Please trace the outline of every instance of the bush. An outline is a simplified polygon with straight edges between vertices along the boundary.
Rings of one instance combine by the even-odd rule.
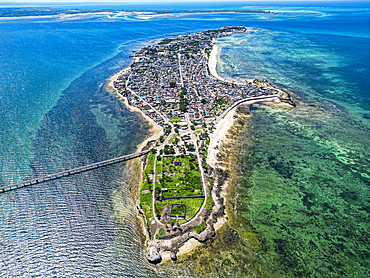
[[[195,225],[194,228],[195,231],[199,234],[206,225],[205,221],[203,220],[201,224],[199,226]]]
[[[214,205],[215,204],[212,197],[207,197],[206,204],[206,209],[211,210],[212,210],[212,208]]]
[[[160,198],[161,188],[162,187],[158,184],[156,184],[155,187],[155,198],[158,199]]]
[[[163,235],[165,232],[164,228],[161,228],[159,231],[159,235]]]
[[[181,216],[185,214],[185,205],[181,204],[173,204],[171,210],[171,215],[177,215]]]

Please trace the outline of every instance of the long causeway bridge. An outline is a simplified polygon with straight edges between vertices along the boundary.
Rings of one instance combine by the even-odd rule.
[[[150,152],[152,150],[148,150],[144,151],[119,157],[99,162],[84,166],[72,169],[41,177],[29,180],[6,186],[0,187],[0,193],[2,193],[17,189],[24,187],[33,185],[44,182],[61,178],[88,171],[106,166],[126,161],[142,156]]]

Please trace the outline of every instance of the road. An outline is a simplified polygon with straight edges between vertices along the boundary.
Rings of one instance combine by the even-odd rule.
[[[184,87],[183,79],[181,65],[181,54],[178,54],[179,64],[179,69],[181,84],[181,86]]]
[[[277,98],[279,97],[276,95],[269,95],[267,96],[255,97],[247,98],[240,100],[236,102],[231,105],[225,110],[223,111],[217,119],[215,119],[214,123],[218,123],[218,121],[224,117],[228,112],[237,106],[243,103],[248,101],[259,100],[264,101],[262,100]]]

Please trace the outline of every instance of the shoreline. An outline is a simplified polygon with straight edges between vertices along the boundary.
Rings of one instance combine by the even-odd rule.
[[[219,121],[212,137],[210,135],[210,142],[207,160],[207,164],[216,171],[220,169],[223,171],[229,171],[230,165],[222,166],[218,164],[219,160],[216,158],[221,152],[220,146],[226,143],[231,143],[234,141],[226,139],[230,129],[234,128],[236,117],[235,119],[236,112],[239,106],[238,105],[232,109]],[[215,202],[214,210],[221,210],[225,207],[223,214],[223,217],[218,218],[216,222],[213,225],[215,233],[226,224],[228,220],[228,216],[226,208],[227,196],[227,191],[231,178],[227,178],[221,186],[220,185],[219,198],[217,195],[215,185],[210,192]],[[194,238],[190,238],[178,249],[177,256],[185,255],[190,253],[203,243]],[[261,100],[252,100],[244,102],[240,105],[250,105],[258,102],[279,103],[281,102],[278,98],[272,98],[268,100],[265,99]],[[162,263],[171,260],[170,253],[169,251],[162,253]],[[222,165],[226,161],[221,161]]]
[[[126,107],[129,111],[138,113],[139,114],[145,119],[149,122],[150,127],[149,132],[152,132],[151,136],[150,136],[137,146],[136,152],[138,152],[145,147],[146,144],[151,141],[156,140],[163,134],[163,128],[156,123],[155,121],[145,114],[144,115],[143,111],[136,107],[129,104],[127,97],[122,96],[119,92],[117,88],[115,88],[114,83],[118,78],[120,75],[130,70],[130,66],[128,66],[115,74],[111,77],[109,78],[109,82],[106,84],[105,89],[110,92],[113,92]],[[138,61],[134,58],[134,62]]]
[[[254,79],[248,78],[250,79],[245,79],[246,82],[241,82],[241,80],[233,79],[222,77],[219,74],[217,70],[218,56],[219,56],[220,48],[216,43],[218,42],[214,40],[213,41],[214,44],[212,50],[209,57],[208,65],[210,73],[213,77],[221,81],[238,85],[245,85],[247,81],[248,82],[253,82]]]
[[[104,89],[109,92],[114,94],[118,99],[130,111],[136,113],[140,115],[149,122],[150,127],[148,131],[152,134],[139,144],[137,145],[136,152],[139,152],[144,149],[147,144],[152,141],[157,140],[163,133],[163,128],[160,126],[153,120],[145,114],[138,108],[129,104],[127,97],[122,96],[119,91],[114,85],[114,83],[118,78],[121,74],[125,73],[131,70],[131,65],[139,60],[135,57],[132,63],[127,67],[121,70],[109,78],[109,82],[105,85]],[[137,190],[134,190],[134,196],[137,196],[135,213],[142,228],[143,235],[145,238],[147,243],[149,239],[149,235],[147,231],[146,226],[145,219],[141,213],[142,209],[140,207],[139,202],[140,186],[134,185],[135,179],[130,179],[130,183],[132,184],[132,188],[136,189],[137,186]],[[129,162],[128,166],[131,171],[139,170],[138,176],[140,185],[142,181],[145,164],[141,159],[137,159]]]
[[[246,99],[241,102],[236,102],[236,105],[224,110],[225,114],[214,120],[215,125],[209,137],[210,141],[206,161],[211,170],[208,176],[213,176],[213,183],[208,194],[214,200],[214,204],[209,213],[206,219],[207,228],[198,234],[194,232],[188,232],[171,239],[162,240],[154,239],[150,239],[146,227],[146,219],[140,206],[140,185],[137,193],[139,197],[136,203],[137,209],[137,215],[140,216],[143,227],[143,233],[146,238],[145,247],[147,254],[151,259],[147,261],[154,263],[163,262],[170,260],[176,260],[176,257],[188,254],[211,238],[213,238],[218,230],[228,221],[228,217],[226,209],[227,197],[227,190],[231,179],[227,175],[229,166],[227,162],[218,158],[221,154],[224,143],[232,143],[233,140],[227,139],[230,129],[235,125],[235,113],[241,105],[249,105],[258,102],[282,102],[277,96],[272,96],[267,98],[256,97],[250,100]],[[119,85],[116,89],[118,79],[121,75],[126,74],[131,70],[131,65],[140,60],[140,57],[135,57],[134,62],[129,66],[113,75],[105,87],[107,91],[113,92],[117,97],[130,111],[139,113],[145,119],[149,122],[151,135],[137,146],[137,151],[148,147],[148,143],[152,143],[160,137],[164,132],[163,128],[147,115],[140,109],[130,104],[127,97],[124,97],[119,91]],[[216,44],[216,40],[212,39],[212,50],[206,63],[210,73],[208,78],[215,78],[224,82],[239,85],[245,85],[245,82],[239,84],[222,77],[217,72],[217,67],[219,48]],[[141,168],[140,178],[142,181],[147,158],[146,156],[144,160],[139,161]],[[253,30],[249,27],[248,31]]]

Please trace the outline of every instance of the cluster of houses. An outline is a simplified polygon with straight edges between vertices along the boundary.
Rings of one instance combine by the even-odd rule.
[[[230,35],[236,32],[245,32],[249,30],[244,27],[224,27],[217,30],[209,30],[192,34],[180,35],[173,39],[166,39],[135,52],[136,62],[131,65],[131,70],[120,76],[114,84],[117,89],[128,98],[130,104],[138,107],[146,114],[152,118],[159,124],[164,124],[164,119],[156,111],[169,119],[173,117],[184,117],[185,113],[189,113],[189,118],[200,123],[204,122],[206,118],[211,119],[218,116],[229,105],[241,99],[271,94],[279,94],[277,90],[264,80],[256,80],[252,83],[247,83],[243,85],[237,85],[218,80],[209,74],[207,61],[215,39]],[[180,109],[180,98],[186,99],[186,109]],[[186,93],[181,96],[182,88],[186,88]],[[222,104],[222,109],[214,109]]]

